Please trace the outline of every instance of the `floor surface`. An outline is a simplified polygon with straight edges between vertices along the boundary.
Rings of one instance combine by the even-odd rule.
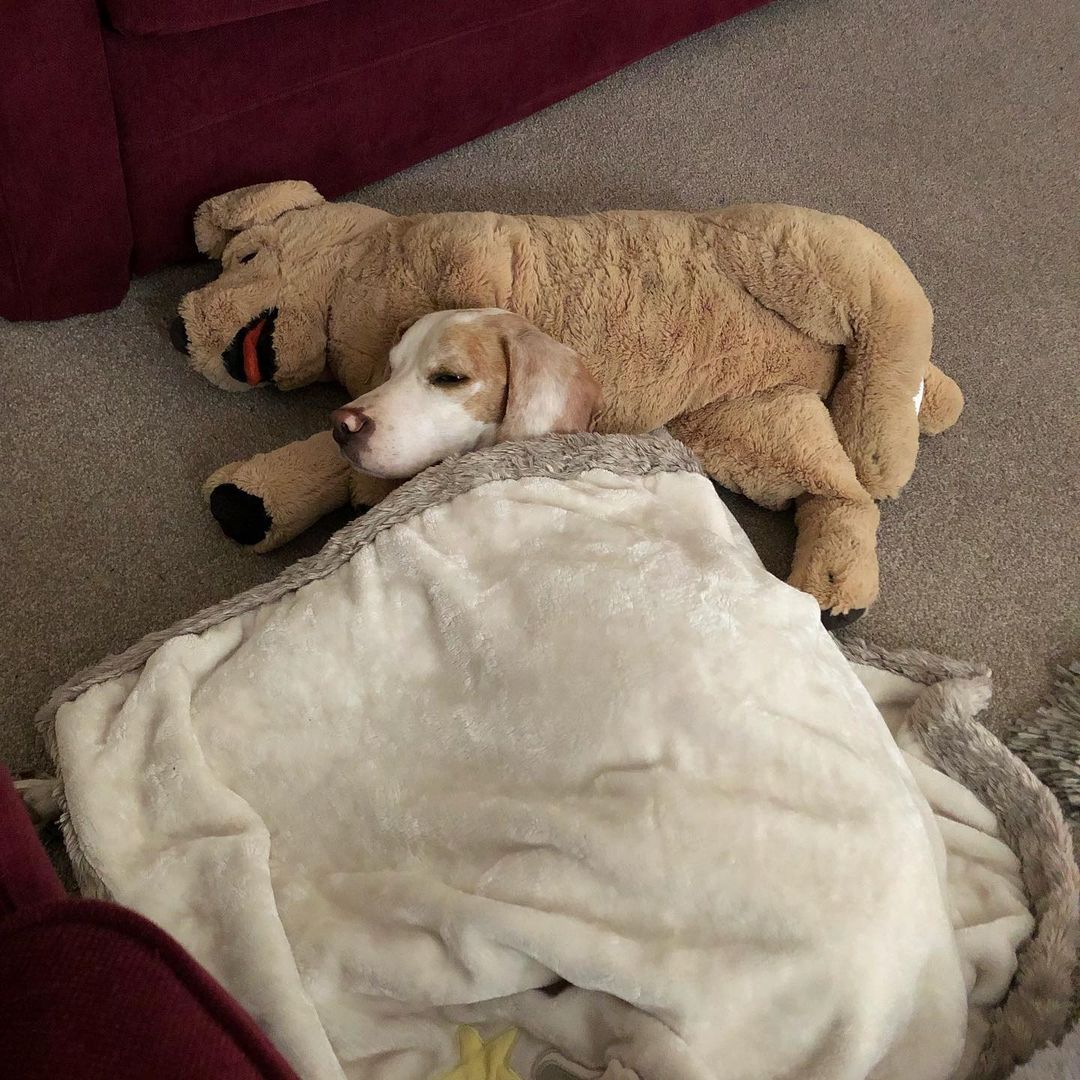
[[[1080,235],[1078,209],[1078,14],[1074,1],[943,3],[938,0],[779,0],[771,5],[653,56],[563,104],[363,191],[357,197],[395,211],[454,209],[560,212],[620,206],[699,208],[738,200],[794,202],[858,217],[890,238],[922,280],[937,310],[936,362],[963,385],[969,405],[957,429],[926,444],[903,499],[885,508],[880,538],[884,593],[860,628],[884,646],[911,645],[992,664],[997,685],[993,722],[1002,728],[1037,702],[1056,662],[1077,652],[1080,414]],[[328,526],[268,558],[250,557],[224,540],[200,499],[199,482],[219,464],[318,430],[339,395],[327,387],[291,394],[225,395],[188,370],[163,333],[181,295],[214,273],[205,265],[171,269],[137,281],[123,305],[108,313],[51,324],[0,324],[0,477],[0,759],[19,770],[45,765],[30,720],[53,686],[80,668],[197,609],[267,578],[326,537]],[[791,521],[730,499],[769,566],[783,572],[790,554]]]

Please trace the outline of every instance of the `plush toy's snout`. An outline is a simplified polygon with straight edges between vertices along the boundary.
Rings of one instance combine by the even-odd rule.
[[[291,390],[323,379],[333,358],[328,355],[328,327],[344,260],[353,257],[354,247],[339,241],[346,234],[355,240],[392,218],[385,212],[356,204],[328,205],[309,183],[287,181],[253,186],[210,198],[199,207],[195,219],[196,243],[203,253],[222,262],[220,277],[183,297],[170,333],[173,344],[190,358],[191,366],[218,387],[234,392],[271,384],[280,390]]]
[[[237,323],[224,323],[207,341],[201,333],[198,309],[193,304],[180,307],[182,312],[173,319],[169,329],[170,339],[176,349],[190,358],[194,367],[218,385],[227,389],[240,390],[276,382],[279,367],[275,346],[275,329],[279,312],[276,307],[269,307],[242,322],[244,315],[236,314]],[[196,320],[194,327],[189,329],[192,317]]]

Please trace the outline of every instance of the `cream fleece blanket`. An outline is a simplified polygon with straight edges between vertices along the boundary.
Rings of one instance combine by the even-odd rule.
[[[393,502],[294,576],[144,646],[64,692],[46,718],[66,787],[69,837],[85,881],[169,929],[251,1011],[305,1079],[417,1080],[635,1074],[643,1080],[929,1080],[966,1074],[986,1032],[981,1009],[1002,1000],[1032,926],[1015,855],[998,837],[994,816],[959,784],[932,768],[904,717],[919,689],[905,679],[849,663],[820,625],[815,601],[769,575],[705,478],[690,471],[650,471],[634,476],[604,469],[466,485],[407,515]],[[541,990],[559,978],[572,984],[557,995]]]

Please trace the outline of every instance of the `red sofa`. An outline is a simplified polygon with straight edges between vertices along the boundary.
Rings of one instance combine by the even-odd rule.
[[[5,769],[0,765],[0,1076],[31,1080],[297,1080],[300,1079],[240,1005],[169,935],[137,914],[114,904],[66,897]]]
[[[130,276],[193,255],[190,216],[200,200],[224,190],[273,178],[306,178],[329,196],[338,195],[545,107],[653,50],[756,5],[764,0],[7,0],[0,4],[0,317],[41,320],[104,309],[123,298]]]

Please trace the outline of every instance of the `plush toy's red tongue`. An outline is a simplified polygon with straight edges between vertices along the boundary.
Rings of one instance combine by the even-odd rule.
[[[257,345],[265,324],[265,319],[261,319],[246,332],[243,341],[243,362],[245,379],[249,385],[256,386],[262,381],[257,351]]]

